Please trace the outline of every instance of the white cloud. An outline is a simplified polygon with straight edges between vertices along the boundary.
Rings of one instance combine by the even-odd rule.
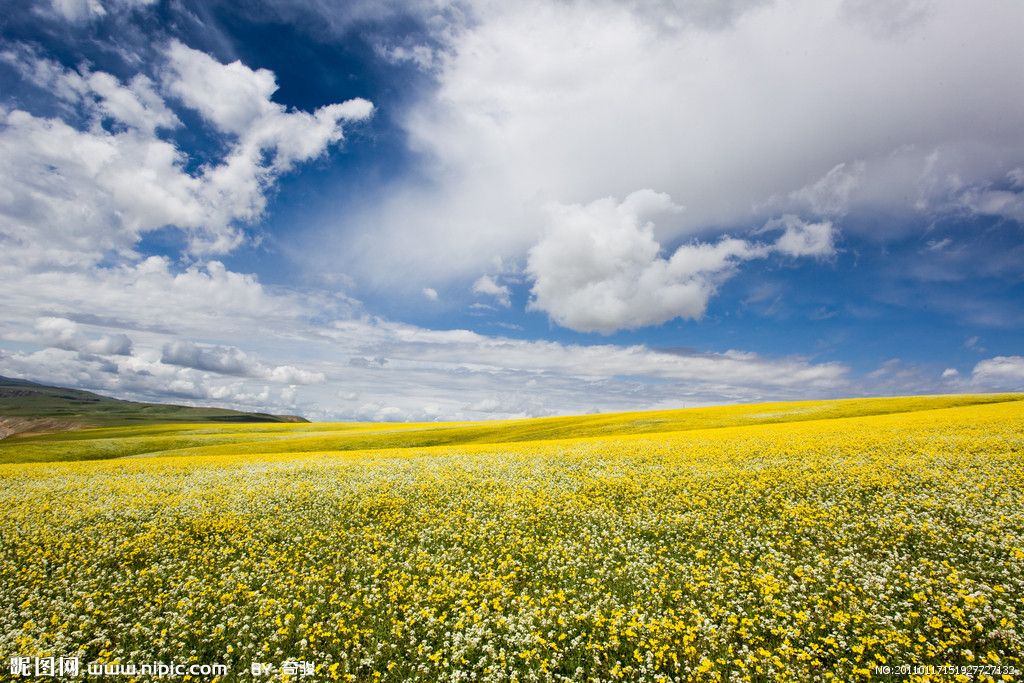
[[[18,110],[0,113],[0,153],[7,161],[0,169],[0,238],[6,245],[6,259],[67,266],[91,264],[99,260],[106,252],[129,252],[142,233],[170,224],[207,231],[204,221],[210,214],[197,198],[201,181],[182,172],[180,155],[170,143],[132,131],[112,133],[103,130],[79,131],[60,120],[39,118]]]
[[[513,417],[541,417],[553,414],[552,410],[546,406],[541,398],[532,395],[520,393],[504,393],[483,398],[467,405],[466,409],[477,413],[494,414],[499,414],[506,418]]]
[[[237,136],[238,142],[229,158],[229,165],[241,158],[254,168],[254,174],[288,171],[296,162],[308,160],[321,154],[327,147],[343,138],[341,123],[366,120],[373,114],[373,103],[360,98],[323,106],[312,113],[289,110],[270,99],[278,88],[274,74],[266,69],[254,70],[237,61],[225,65],[202,52],[173,41],[167,49],[168,69],[164,82],[169,92],[200,114],[220,131]],[[271,163],[263,164],[259,159],[259,154],[272,153]]]
[[[998,356],[981,361],[974,366],[970,381],[977,387],[992,390],[1024,391],[1024,356],[1015,356]]]
[[[472,287],[473,293],[480,294],[493,297],[497,303],[504,307],[508,307],[512,304],[510,299],[511,293],[510,288],[506,285],[501,285],[491,276],[485,274],[476,280]]]
[[[256,333],[260,319],[266,326],[285,325],[308,306],[321,307],[326,314],[338,314],[350,310],[348,301],[314,295],[280,294],[267,290],[254,276],[230,271],[220,262],[213,261],[176,272],[169,258],[153,256],[137,263],[82,271],[30,271],[16,264],[0,264],[0,279],[6,283],[4,311],[13,320],[35,320],[42,306],[49,307],[56,316],[72,319],[84,313],[110,319],[127,321],[141,328],[170,328],[192,337],[223,336],[245,338]]]
[[[925,251],[936,252],[941,252],[953,244],[952,238],[946,237],[945,238],[939,239],[928,240],[925,247]]]
[[[223,374],[245,376],[253,373],[255,364],[246,353],[235,347],[202,346],[186,341],[175,341],[165,345],[162,351],[161,362],[167,364],[181,366]]]
[[[266,368],[260,369],[256,376],[265,378],[275,382],[293,385],[302,385],[319,384],[325,381],[325,373],[306,370],[289,365],[283,365],[270,368]]]
[[[104,72],[94,72],[87,75],[86,83],[90,91],[99,98],[98,107],[102,114],[143,133],[151,134],[158,128],[170,129],[180,126],[181,122],[157,93],[151,80],[145,75],[136,75],[126,84],[122,84],[114,77]]]
[[[108,355],[129,356],[132,352],[132,341],[126,334],[114,334],[112,335],[105,335],[94,341],[87,343],[84,347],[84,351],[100,355]]]
[[[959,379],[960,375],[959,371],[953,368],[946,368],[941,374],[941,378],[945,380],[950,379]]]
[[[1024,169],[1016,168],[1007,173],[1006,179],[1011,189],[998,189],[990,186],[972,187],[965,190],[960,197],[960,204],[972,213],[983,215],[1003,217],[1024,224]]]
[[[332,235],[317,234],[315,254],[371,285],[400,279],[415,298],[467,289],[479,273],[477,292],[505,305],[525,263],[535,303],[562,325],[604,331],[702,313],[716,287],[740,265],[771,254],[823,258],[833,254],[839,222],[858,207],[934,211],[950,198],[958,210],[1008,213],[1014,203],[990,192],[1018,192],[1024,183],[1019,167],[1024,145],[1013,116],[1022,86],[1019,8],[1010,4],[938,2],[925,13],[904,2],[894,18],[883,2],[705,2],[683,0],[574,3],[528,0],[523,3],[469,3],[466,23],[444,29],[429,47],[403,44],[389,55],[430,70],[438,85],[398,116],[421,163],[409,176],[367,199],[378,205],[347,215],[342,250]],[[45,115],[0,108],[0,280],[5,284],[0,329],[0,372],[138,398],[215,401],[250,409],[299,412],[315,419],[468,419],[855,394],[866,390],[841,363],[743,353],[675,353],[646,346],[575,345],[415,327],[362,316],[357,303],[337,295],[267,286],[216,261],[184,262],[135,255],[141,235],[170,225],[189,235],[193,257],[230,250],[243,239],[242,224],[259,218],[280,175],[343,141],[348,124],[372,115],[371,103],[358,99],[302,113],[274,103],[275,75],[170,43],[153,71],[124,80],[83,67],[72,70],[17,48],[0,56],[59,102]],[[201,164],[176,143],[185,109],[196,111],[224,153]],[[282,13],[326,7],[355,21],[403,11],[390,4],[307,1]],[[1019,383],[1017,356],[979,362],[970,382]],[[70,19],[85,20],[131,5],[127,2],[55,0]],[[886,366],[877,381],[902,394],[925,386],[906,367]],[[962,41],[963,25],[969,25],[986,40]],[[416,5],[420,17],[443,11],[427,2]]]
[[[846,213],[849,208],[850,199],[860,184],[861,178],[865,171],[865,164],[861,162],[849,164],[845,162],[838,164],[822,177],[812,184],[790,193],[789,197],[791,201],[815,214],[823,216],[840,216]]]
[[[165,344],[162,350],[160,361],[167,364],[220,374],[259,378],[285,384],[321,384],[325,378],[323,373],[304,370],[289,365],[273,367],[268,367],[249,354],[236,347],[196,344],[182,339]]]
[[[0,318],[0,338],[23,344],[69,347],[11,351],[0,341],[0,374],[92,389],[127,398],[216,403],[243,409],[300,413],[314,419],[475,419],[533,414],[559,414],[774,398],[839,395],[851,392],[844,365],[796,358],[770,358],[734,351],[718,354],[677,354],[641,346],[573,345],[483,335],[467,330],[434,330],[353,315],[349,302],[332,302],[305,293],[266,289],[252,278],[215,267],[173,274],[164,259],[150,259],[137,268],[122,267],[63,277],[53,273],[40,273],[24,281],[12,280]],[[131,333],[132,356],[100,356],[80,350],[78,340],[90,343]],[[43,300],[56,302],[47,331],[24,338],[17,332],[34,326]],[[304,350],[301,369],[290,364],[298,347]],[[269,382],[287,390],[265,392]]]
[[[294,406],[298,395],[297,387],[293,386],[289,386],[281,389],[279,393],[280,399],[283,404],[287,406]]]
[[[357,368],[365,369],[384,368],[388,363],[388,359],[381,356],[368,358],[358,356],[349,359],[349,366]]]
[[[49,10],[53,14],[71,22],[82,22],[102,18],[112,11],[116,12],[154,5],[158,0],[50,0]]]
[[[666,380],[690,381],[723,387],[729,385],[786,388],[801,386],[823,388],[836,386],[842,382],[847,370],[842,365],[830,363],[813,364],[801,359],[767,359],[755,354],[731,351],[720,354],[683,354],[654,350],[641,345],[625,347],[614,345],[564,345],[556,342],[528,341],[488,336],[465,330],[438,331],[383,321],[337,321],[332,329],[323,331],[324,335],[337,341],[362,337],[367,348],[376,349],[388,358],[388,368],[393,371],[407,369],[411,364],[423,367],[454,368],[490,374],[511,371],[526,373],[535,378],[542,378],[546,375],[561,375],[578,380],[582,378],[607,380],[616,377],[648,377]]]
[[[236,383],[237,384],[213,386],[206,391],[206,397],[219,401],[229,401],[237,404],[254,406],[267,405],[270,399],[270,387],[252,388]]]
[[[442,48],[428,66],[438,85],[405,112],[403,123],[422,164],[408,178],[382,190],[385,199],[346,216],[344,234],[325,213],[323,230],[307,235],[310,242],[339,244],[327,257],[334,266],[336,253],[357,255],[343,265],[362,281],[384,288],[468,280],[487,270],[494,255],[521,260],[542,235],[546,204],[575,205],[648,187],[665,192],[688,209],[678,220],[657,227],[655,237],[660,244],[748,229],[782,213],[795,213],[815,224],[863,209],[894,218],[933,210],[968,187],[1000,179],[1024,157],[1024,137],[1007,112],[1019,111],[1024,82],[1024,45],[1016,29],[1024,20],[1024,5],[987,0],[968,5],[952,0],[931,3],[847,1],[746,3],[652,2],[564,2],[529,0],[515,3],[470,2],[467,22],[453,30],[449,22],[436,37]],[[887,240],[905,220],[874,220],[842,226]],[[964,25],[983,39],[963,40]]]
[[[833,225],[829,220],[817,223],[808,223],[793,215],[787,215],[779,219],[771,221],[766,225],[766,230],[783,227],[783,234],[776,240],[775,249],[780,253],[794,257],[804,257],[825,258],[835,254]]]
[[[351,39],[351,31],[356,28],[364,36],[368,27],[398,19],[405,27],[410,21],[414,24],[427,23],[436,27],[451,23],[452,17],[461,16],[466,10],[465,3],[460,0],[290,0],[286,2],[251,3],[247,11],[276,23],[296,24],[321,39],[325,36],[335,39]]]
[[[353,412],[353,418],[360,421],[387,422],[430,422],[442,419],[442,413],[436,405],[430,404],[415,407],[392,405],[385,401],[371,401],[361,405]]]
[[[117,123],[150,135],[158,128],[171,129],[179,127],[182,123],[157,92],[153,81],[145,74],[138,74],[125,83],[108,73],[91,71],[86,64],[70,71],[54,61],[39,55],[37,51],[25,45],[19,45],[14,49],[0,51],[0,61],[6,62],[17,70],[23,79],[38,88],[52,94],[61,102],[76,106],[79,113],[91,119],[91,128],[95,129],[106,120]]]
[[[745,13],[771,0],[719,0],[715,2],[709,2],[705,0],[628,0],[625,4],[633,9],[639,18],[655,27],[670,30],[680,30],[690,28],[697,28],[707,30],[719,30],[726,29]]]
[[[187,156],[172,142],[157,135],[157,129],[176,129],[181,123],[147,76],[139,74],[125,84],[106,72],[72,71],[24,50],[4,52],[0,57],[18,68],[24,77],[86,113],[92,123],[81,129],[60,118],[42,118],[25,111],[0,109],[0,153],[6,161],[0,169],[0,238],[6,257],[17,262],[80,267],[101,261],[110,251],[128,257],[142,234],[167,226],[176,226],[189,234],[192,251],[198,254],[224,253],[236,247],[243,238],[236,224],[257,219],[264,210],[267,193],[279,177],[297,163],[314,158],[342,139],[341,123],[363,120],[373,112],[371,103],[358,99],[322,107],[314,112],[288,111],[269,99],[276,87],[271,72],[251,70],[237,62],[224,66],[203,53],[175,42],[168,47],[166,86],[188,106],[193,107],[229,138],[224,158],[189,172]],[[101,122],[112,121],[119,125],[105,129]]]
[[[745,397],[842,393],[847,390],[846,368],[838,364],[814,364],[802,359],[770,359],[734,351],[721,354],[676,354],[638,346],[583,346],[516,340],[461,330],[437,331],[382,321],[339,321],[323,334],[342,346],[361,339],[364,349],[386,354],[387,365],[349,367],[341,383],[378,408],[402,409],[405,419],[425,419],[419,408],[434,402],[445,418],[466,419],[587,412],[595,408],[607,410],[717,402]],[[529,402],[512,400],[514,396],[530,396]],[[358,414],[385,417],[365,410]]]
[[[110,334],[91,337],[83,331],[82,327],[73,321],[66,318],[51,316],[44,316],[35,320],[33,333],[16,332],[6,336],[12,340],[32,342],[53,348],[103,356],[117,355],[128,356],[132,354],[133,343],[130,337],[122,333]]]
[[[278,88],[274,74],[266,69],[253,70],[238,61],[222,64],[203,52],[192,49],[177,41],[173,41],[168,45],[167,54],[169,71],[164,77],[167,90],[222,131],[238,135],[246,134],[261,118],[272,116],[284,108],[270,100]]]
[[[375,47],[378,54],[387,61],[393,64],[407,62],[412,63],[423,70],[430,70],[436,65],[438,57],[437,49],[425,44],[399,45],[392,45],[381,43]]]
[[[742,262],[778,253],[795,257],[824,257],[834,253],[831,222],[809,224],[789,215],[766,225],[762,232],[784,230],[775,243],[767,244],[727,237],[713,243],[695,242],[678,247],[668,258],[661,256],[662,248],[655,238],[656,224],[648,219],[649,215],[676,216],[682,212],[667,195],[641,189],[619,203],[613,198],[604,198],[585,205],[554,205],[549,208],[550,227],[544,236],[529,252],[526,271],[533,282],[530,308],[547,312],[555,323],[578,331],[607,333],[657,324],[677,317],[701,319],[711,297]]]
[[[438,292],[434,289],[429,287],[425,287],[422,289],[422,293],[425,298],[431,301],[438,301],[439,297]]]
[[[199,374],[183,369],[149,362],[136,357],[103,358],[65,349],[47,348],[33,352],[7,352],[0,349],[0,365],[5,375],[25,378],[59,386],[79,387],[107,393],[122,398],[153,399],[166,401],[197,400],[212,398],[211,392],[217,387],[207,384]]]
[[[373,107],[360,99],[307,112],[288,111],[271,100],[276,84],[272,74],[235,63],[226,65],[177,43],[170,44],[156,73],[123,81],[103,72],[68,69],[21,49],[3,55],[22,75],[66,104],[60,116],[42,117],[20,109],[1,111],[0,150],[6,163],[0,169],[0,280],[6,284],[0,322],[0,343],[0,373],[99,390],[128,398],[220,403],[248,409],[301,412],[312,418],[417,419],[493,417],[638,407],[675,401],[725,401],[806,391],[832,392],[846,380],[844,366],[791,358],[767,359],[737,352],[705,356],[682,356],[641,347],[573,346],[481,335],[465,330],[432,330],[361,317],[357,303],[340,295],[263,286],[255,276],[233,271],[214,259],[183,265],[167,257],[140,258],[134,251],[144,233],[172,224],[190,233],[193,252],[228,250],[240,239],[238,224],[260,214],[266,193],[280,174],[342,139],[341,124],[369,116]],[[175,145],[182,107],[196,110],[224,146],[223,157],[198,166]],[[519,281],[515,262],[490,255],[475,291],[501,305],[510,304],[510,282]],[[660,199],[640,193],[626,204],[654,216]],[[292,364],[296,348],[303,348],[302,367]],[[425,298],[438,290],[420,287]]]

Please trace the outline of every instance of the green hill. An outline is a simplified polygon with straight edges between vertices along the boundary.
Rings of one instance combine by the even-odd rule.
[[[105,427],[178,423],[259,423],[306,422],[304,418],[237,411],[226,409],[137,402],[116,399],[81,390],[48,386],[25,380],[0,377],[0,438],[21,434],[75,430],[90,427]]]

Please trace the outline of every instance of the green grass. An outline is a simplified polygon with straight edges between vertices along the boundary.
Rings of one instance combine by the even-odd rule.
[[[704,429],[890,414],[1024,400],[1023,394],[994,394],[858,399],[810,402],[772,403],[675,410],[465,423],[318,423],[160,424],[119,426],[12,438],[0,441],[0,463],[16,463],[91,460],[141,456],[188,456],[331,452],[373,449],[523,442],[574,438],[666,433]]]

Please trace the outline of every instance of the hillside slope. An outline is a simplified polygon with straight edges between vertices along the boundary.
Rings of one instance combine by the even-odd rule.
[[[200,423],[305,422],[304,418],[237,411],[225,409],[125,401],[81,390],[49,386],[25,380],[15,379],[0,376],[0,438],[26,433],[57,432],[94,427],[172,423]]]

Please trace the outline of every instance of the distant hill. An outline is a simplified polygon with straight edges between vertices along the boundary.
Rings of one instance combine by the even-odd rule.
[[[66,431],[91,427],[178,423],[257,423],[308,422],[303,417],[244,412],[226,409],[128,401],[112,398],[81,390],[49,386],[25,380],[0,377],[0,439],[16,434]]]

